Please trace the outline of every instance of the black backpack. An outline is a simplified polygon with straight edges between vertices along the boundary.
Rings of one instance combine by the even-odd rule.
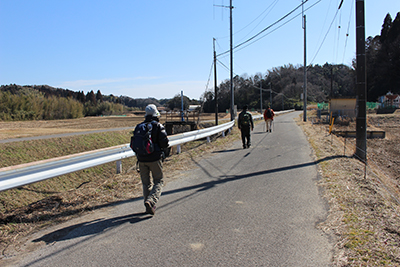
[[[244,126],[249,126],[251,121],[251,118],[249,113],[244,113],[242,116],[241,125]]]
[[[137,156],[145,156],[149,155],[154,152],[154,144],[152,140],[152,136],[151,135],[153,126],[151,122],[142,122],[136,126],[132,136],[131,139],[130,146]]]
[[[272,118],[272,113],[271,109],[267,109],[266,113],[266,117],[268,118]]]

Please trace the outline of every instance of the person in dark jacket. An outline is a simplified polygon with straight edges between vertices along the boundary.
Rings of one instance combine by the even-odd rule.
[[[249,148],[251,145],[250,131],[253,131],[254,126],[253,121],[252,114],[247,111],[248,107],[246,104],[243,108],[243,111],[239,114],[238,119],[238,127],[241,131],[242,142],[243,146],[244,149]]]
[[[151,122],[152,128],[151,135],[154,146],[154,152],[148,155],[137,156],[143,189],[144,204],[146,209],[146,213],[153,215],[155,215],[156,205],[161,195],[163,184],[163,160],[165,156],[164,150],[168,148],[169,142],[165,128],[159,121],[160,114],[157,108],[153,103],[145,107],[145,122]],[[153,180],[151,182],[150,172],[152,174]]]

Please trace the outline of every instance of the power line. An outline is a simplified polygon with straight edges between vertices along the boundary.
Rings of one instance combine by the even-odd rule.
[[[345,44],[343,55],[342,64],[344,63],[344,59],[347,46],[348,39],[349,35],[349,31],[350,27],[351,19],[353,13],[353,9],[354,1],[352,1],[352,2],[351,8],[350,15],[348,23],[347,31],[346,35]]]
[[[328,18],[328,13],[329,15],[330,11],[332,0],[330,0],[327,11],[326,12],[324,22],[322,25],[320,34],[316,43],[316,49],[319,43],[323,33],[323,29],[325,28],[326,22]]]
[[[264,32],[266,31],[280,22],[289,16],[304,4],[302,3],[294,9],[278,20],[255,35],[247,40],[235,46],[233,49],[236,49],[245,44],[251,41],[260,35]],[[230,52],[230,50],[229,50],[217,55],[217,57],[225,54]],[[309,0],[307,0],[303,3],[305,3]]]
[[[234,33],[236,34],[242,31],[252,24],[254,22],[264,14],[272,6],[271,10],[266,14],[264,16],[260,22],[254,27],[253,28],[246,36],[241,39],[242,40],[246,38],[254,29],[258,27],[261,23],[272,10],[279,1],[280,0],[274,0],[262,13],[246,26]]]
[[[326,39],[327,35],[328,35],[333,24],[340,9],[342,5],[343,1],[344,0],[341,0],[341,2],[338,8],[330,25],[327,32],[324,37],[322,42],[317,51],[310,64],[311,66],[312,64],[320,50],[323,44]]]
[[[262,36],[243,47],[242,47],[236,51],[239,51],[258,41],[263,38],[270,34],[279,29],[296,18],[302,14],[303,13],[298,13],[292,18],[287,21],[281,25],[274,29],[269,32],[266,33]],[[306,9],[305,11],[307,11],[316,5],[323,0],[320,0],[318,1]]]
[[[214,63],[215,62],[212,62],[210,70],[210,72],[206,86],[206,90],[205,91],[209,90],[208,89],[209,84],[211,79],[212,71]]]

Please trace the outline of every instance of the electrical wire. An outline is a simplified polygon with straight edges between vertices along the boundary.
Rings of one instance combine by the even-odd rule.
[[[240,32],[247,28],[248,27],[259,18],[272,6],[272,7],[267,14],[265,14],[261,21],[254,27],[253,28],[249,33],[242,38],[239,42],[246,38],[250,33],[256,29],[261,23],[269,14],[273,9],[279,1],[280,0],[274,0],[262,13],[246,26],[239,30],[240,31],[235,32],[235,35]]]
[[[289,16],[298,9],[305,3],[309,0],[306,0],[306,1],[299,5],[294,9],[278,20],[269,26],[265,28],[258,33],[247,40],[235,46],[233,49],[236,49],[245,44],[251,41],[266,31],[280,22]],[[229,50],[226,51],[218,55],[217,56],[217,57],[228,53],[231,51]]]
[[[337,26],[338,30],[337,42],[336,53],[335,61],[333,62],[337,62],[337,61],[339,50],[340,39],[341,33],[340,35],[341,31],[341,24],[342,10],[340,10],[339,14],[339,23],[338,23],[339,25]],[[341,6],[343,2],[343,0],[340,5]],[[340,7],[338,8],[340,9]]]
[[[351,19],[353,12],[354,1],[352,1],[350,14],[348,24],[346,36],[344,49],[342,61],[342,64],[344,64],[344,59],[347,46],[347,45],[349,34]]]
[[[262,36],[255,40],[243,47],[242,47],[236,51],[239,51],[258,41],[263,38],[277,30],[293,20],[302,14],[302,12],[300,12],[292,18],[285,22],[281,25],[274,29],[269,32],[266,33]],[[323,0],[320,0],[318,1],[303,11],[307,11],[316,5]]]
[[[316,42],[315,43],[316,45],[315,50],[316,50],[321,39],[323,32],[324,27],[325,29],[326,22],[328,18],[328,15],[330,12],[332,0],[330,0],[327,11],[325,15],[324,23],[322,25],[320,34]]]
[[[209,90],[208,89],[209,84],[211,79],[213,66],[214,66],[214,62],[212,62],[209,75],[208,80],[207,82],[205,91]]]
[[[319,52],[322,46],[325,41],[327,36],[329,33],[332,26],[336,19],[338,13],[342,5],[343,1],[344,0],[342,0],[340,5],[336,12],[332,21],[329,27],[327,32],[324,37],[322,42],[313,58],[311,61],[310,65],[312,65],[312,64]]]

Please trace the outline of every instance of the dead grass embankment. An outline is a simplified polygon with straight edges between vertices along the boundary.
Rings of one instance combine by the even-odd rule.
[[[298,121],[314,150],[321,177],[319,184],[324,190],[324,197],[328,200],[330,207],[328,219],[319,225],[322,230],[329,234],[336,236],[334,259],[335,266],[400,266],[400,206],[395,195],[390,192],[397,188],[389,188],[383,184],[379,175],[373,174],[374,169],[369,167],[366,169],[364,164],[353,156],[354,148],[350,139],[346,146],[343,138],[328,134],[327,126]]]

